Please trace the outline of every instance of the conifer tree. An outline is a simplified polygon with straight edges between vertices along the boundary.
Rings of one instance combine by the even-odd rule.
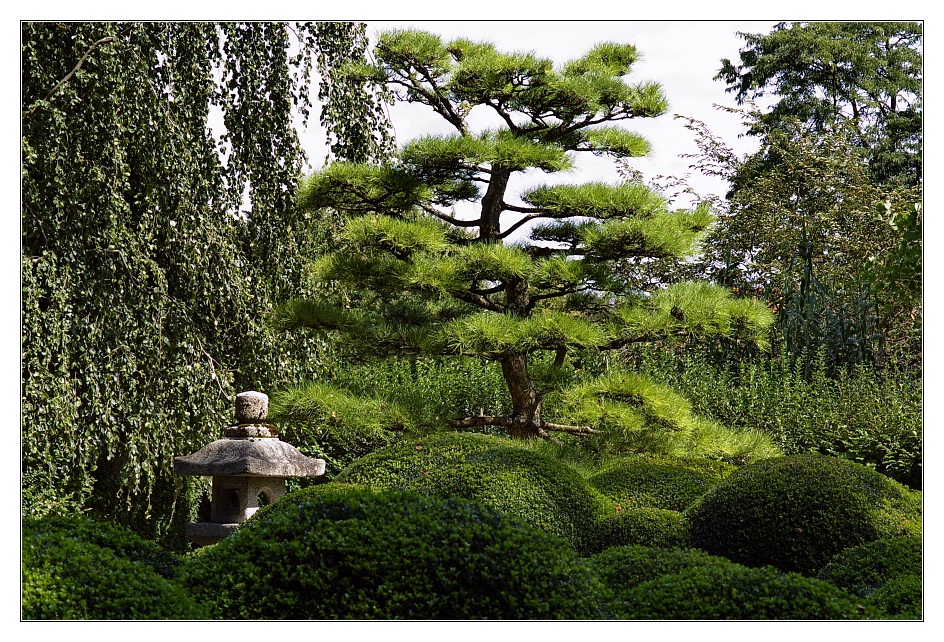
[[[428,135],[407,143],[390,162],[379,164],[332,163],[301,182],[298,205],[307,212],[330,211],[342,221],[336,250],[313,262],[324,296],[316,300],[296,300],[280,306],[274,321],[285,329],[308,328],[336,331],[337,340],[364,357],[410,354],[474,355],[499,365],[512,401],[511,416],[456,417],[449,422],[457,430],[494,425],[519,438],[542,437],[553,431],[583,434],[594,432],[595,426],[554,424],[542,418],[542,401],[554,377],[537,377],[533,367],[537,360],[559,370],[576,352],[615,349],[637,342],[721,335],[763,344],[771,313],[757,302],[734,299],[722,288],[705,283],[684,283],[646,294],[619,277],[618,266],[689,255],[713,217],[707,206],[672,211],[663,197],[639,183],[535,186],[515,197],[508,187],[513,176],[529,172],[557,173],[571,169],[577,154],[589,153],[621,159],[646,155],[651,147],[645,139],[619,126],[622,121],[656,117],[667,110],[667,101],[658,83],[630,83],[627,78],[639,55],[632,45],[605,43],[594,46],[587,54],[560,67],[532,53],[503,53],[490,44],[461,39],[446,43],[431,33],[404,29],[381,34],[374,52],[375,65],[360,65],[347,71],[365,81],[385,83],[399,99],[428,106],[455,130],[451,135]],[[474,132],[467,119],[472,109],[493,112],[501,126]]]

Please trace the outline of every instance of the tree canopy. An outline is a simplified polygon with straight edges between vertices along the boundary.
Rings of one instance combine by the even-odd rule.
[[[348,146],[334,149],[338,157],[374,158],[383,146],[385,127],[364,90],[332,91],[332,68],[363,53],[363,25],[256,23],[22,23],[22,404],[24,509],[33,513],[65,508],[96,511],[129,522],[150,535],[180,532],[192,509],[183,480],[172,476],[172,459],[207,443],[231,417],[232,395],[241,389],[266,388],[313,366],[295,357],[313,351],[312,342],[277,340],[262,318],[272,298],[301,294],[301,254],[312,242],[292,207],[303,155],[293,123],[293,108],[308,115],[310,70],[317,55],[330,133]],[[224,130],[210,132],[213,111],[220,114]],[[355,122],[341,122],[347,106]]]
[[[850,123],[858,134],[858,143],[869,150],[870,169],[874,178],[882,183],[894,180],[909,185],[920,183],[922,166],[921,143],[923,104],[922,24],[915,22],[787,22],[778,24],[770,34],[739,33],[747,45],[740,52],[740,64],[724,59],[716,78],[724,81],[739,103],[773,94],[773,106],[764,116],[765,131],[775,130],[792,119],[806,123],[816,132],[833,130],[837,123]]]
[[[316,259],[313,270],[324,296],[288,302],[275,315],[281,327],[332,330],[360,357],[403,353],[471,355],[494,362],[501,368],[513,404],[511,416],[454,417],[453,427],[497,426],[516,437],[538,437],[553,431],[591,433],[592,426],[551,423],[541,416],[541,401],[570,355],[665,338],[722,335],[762,344],[772,315],[765,307],[705,283],[686,283],[652,293],[641,292],[619,277],[618,265],[689,255],[713,217],[707,207],[672,211],[661,196],[639,183],[544,184],[527,188],[516,199],[508,188],[513,175],[561,172],[573,167],[575,154],[590,153],[618,159],[648,154],[649,142],[618,124],[665,114],[668,104],[659,84],[627,80],[639,55],[634,46],[602,42],[582,57],[558,66],[532,52],[499,52],[493,45],[460,39],[448,42],[423,31],[405,30],[381,34],[373,54],[377,64],[348,67],[351,77],[387,85],[400,100],[426,105],[453,127],[452,135],[425,136],[405,144],[389,163],[334,163],[303,181],[297,200],[303,212],[334,211],[343,220],[338,249]],[[466,120],[472,109],[488,112],[495,118],[495,127],[473,132]],[[549,373],[536,366],[548,354]]]

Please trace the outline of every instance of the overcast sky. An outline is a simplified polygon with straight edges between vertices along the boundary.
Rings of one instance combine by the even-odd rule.
[[[644,57],[634,67],[629,82],[656,81],[662,85],[669,102],[669,111],[659,118],[624,121],[619,125],[646,137],[653,146],[651,156],[632,163],[648,178],[659,174],[681,176],[688,172],[689,160],[679,158],[680,154],[697,152],[693,136],[673,114],[680,114],[702,120],[731,147],[742,153],[756,150],[755,140],[741,136],[743,129],[738,116],[715,109],[714,104],[735,106],[733,97],[725,92],[725,83],[712,80],[723,58],[737,59],[744,42],[736,32],[768,33],[775,22],[691,21],[455,21],[368,22],[368,33],[373,43],[377,33],[392,29],[412,27],[436,33],[447,41],[458,37],[488,41],[502,51],[530,51],[560,64],[580,56],[598,42],[609,41],[634,44]],[[425,106],[397,103],[390,112],[399,145],[424,134],[453,132],[452,128]],[[611,159],[579,154],[577,168],[563,176],[551,177],[537,172],[511,185],[513,192],[535,182],[583,182],[593,180],[616,181],[618,177]],[[323,163],[326,153],[321,129],[314,127],[303,135],[303,143],[314,166]],[[690,182],[699,193],[723,194],[725,185],[719,181],[693,175]],[[499,125],[490,110],[482,106],[469,117],[474,129]]]

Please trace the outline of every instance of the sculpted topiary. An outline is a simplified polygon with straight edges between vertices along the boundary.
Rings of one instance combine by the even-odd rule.
[[[916,575],[920,578],[922,571],[922,540],[919,534],[879,540],[844,550],[837,555],[816,575],[861,597],[868,597],[891,580],[904,575]]]
[[[563,540],[479,504],[397,491],[374,492],[357,486],[329,483],[289,494],[258,513],[230,537],[190,559],[182,574],[185,585],[208,605],[214,618],[238,619],[573,619],[605,617],[603,587]]]
[[[605,501],[578,472],[553,458],[522,447],[520,442],[486,435],[445,433],[403,443],[371,454],[354,463],[339,476],[336,480],[379,488],[410,490],[443,497],[456,496],[481,503],[564,538],[580,551],[591,524],[604,511]]]
[[[747,565],[758,566],[770,564],[784,571],[795,571],[807,574],[816,572],[841,550],[880,539],[921,532],[920,496],[899,483],[856,463],[843,459],[806,454],[768,460],[740,469],[707,492],[685,513],[691,528],[693,544],[709,552]]]
[[[198,619],[205,616],[203,609],[179,586],[172,581],[178,560],[152,543],[142,539],[127,529],[111,524],[96,522],[80,516],[26,520],[23,525],[22,556],[22,619],[61,620]]]
[[[721,472],[714,474],[707,472],[707,466],[701,466],[702,471],[695,469],[697,463],[688,464],[686,460],[673,458],[634,457],[618,461],[588,478],[591,485],[625,508],[657,508],[681,512],[722,478]],[[719,472],[724,465],[720,462],[714,462],[719,464]]]
[[[782,573],[771,567],[751,568],[718,558],[715,563],[699,564],[642,583],[626,591],[622,596],[620,616],[629,619],[740,620],[828,620],[867,619],[881,617],[876,611],[857,601],[850,594],[825,581],[808,578],[796,573]]]

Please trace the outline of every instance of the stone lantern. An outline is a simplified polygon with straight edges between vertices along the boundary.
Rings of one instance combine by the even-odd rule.
[[[319,476],[325,473],[325,460],[306,457],[293,446],[280,440],[271,427],[265,424],[268,410],[268,396],[262,393],[251,391],[236,394],[235,407],[235,425],[224,429],[224,437],[209,444],[191,455],[176,457],[174,461],[174,472],[183,476],[212,476],[211,512],[210,521],[187,524],[187,538],[201,546],[215,543],[232,533],[261,507],[270,504],[286,493],[286,478]]]

